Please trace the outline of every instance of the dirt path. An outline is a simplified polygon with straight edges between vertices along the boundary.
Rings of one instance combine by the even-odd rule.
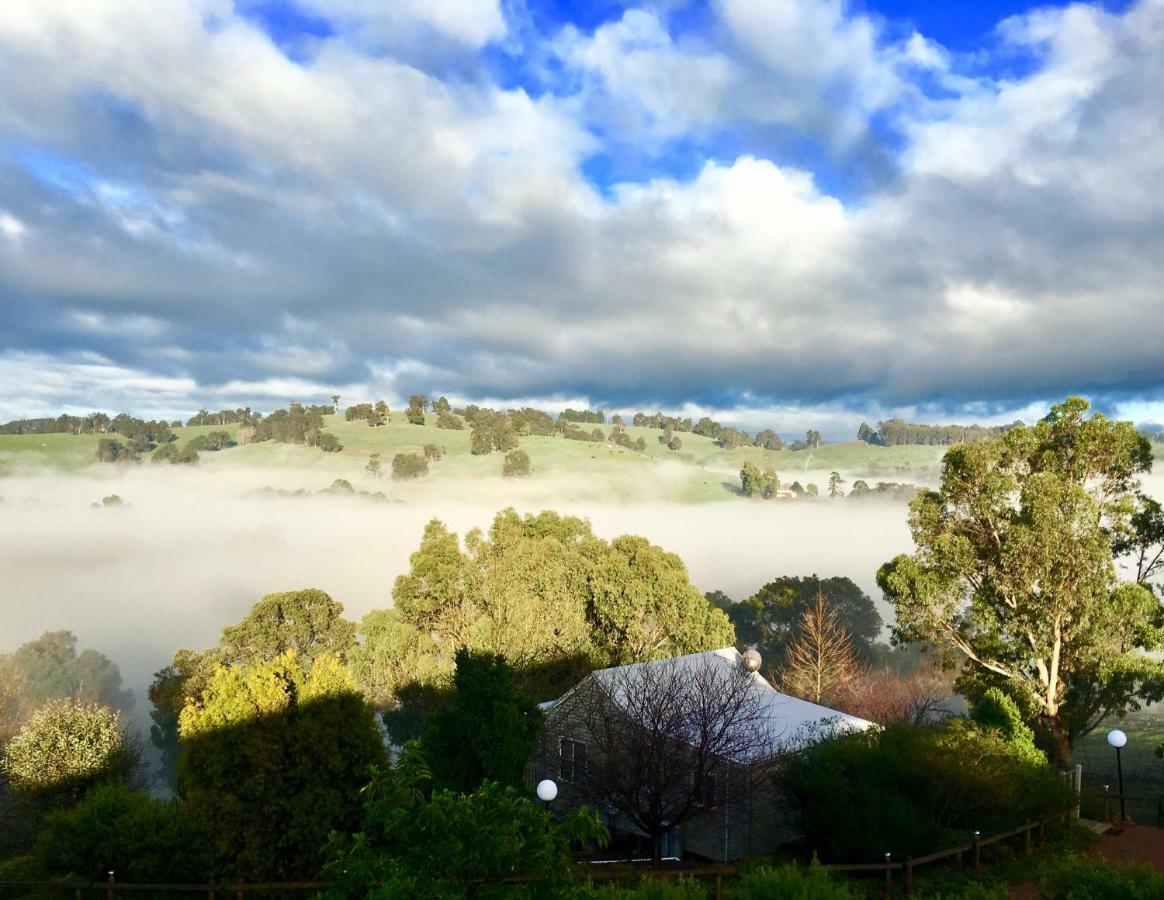
[[[1133,862],[1150,864],[1164,874],[1164,829],[1148,826],[1134,826],[1128,828],[1119,834],[1105,834],[1101,837],[1099,852],[1106,859],[1114,863],[1126,863]]]

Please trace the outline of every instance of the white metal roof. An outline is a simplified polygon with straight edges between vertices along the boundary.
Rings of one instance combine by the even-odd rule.
[[[782,753],[793,749],[814,735],[833,735],[867,730],[874,725],[869,721],[813,703],[780,693],[757,671],[747,674],[765,715],[768,740],[757,742],[761,746]],[[741,654],[732,646],[714,650],[661,660],[597,670],[588,677],[599,681],[614,700],[620,702],[619,693],[625,689],[625,677],[652,667],[678,665],[695,670],[702,667],[713,666],[735,669],[743,669]],[[569,692],[561,699],[540,705],[547,711],[569,696]]]

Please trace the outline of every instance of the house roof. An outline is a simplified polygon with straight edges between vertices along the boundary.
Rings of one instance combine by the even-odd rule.
[[[752,759],[736,760],[745,763],[759,761],[759,756],[767,756],[769,747],[776,752],[788,752],[815,735],[833,735],[862,731],[874,726],[869,721],[778,692],[759,672],[748,672],[751,688],[760,704],[766,736],[755,744],[764,750]],[[653,667],[677,665],[689,669],[693,674],[706,667],[722,667],[724,674],[743,668],[742,656],[733,646],[666,659],[596,670],[584,681],[592,679],[601,684],[608,696],[623,705],[626,687],[638,675]],[[578,686],[558,700],[542,704],[544,711],[561,704]]]

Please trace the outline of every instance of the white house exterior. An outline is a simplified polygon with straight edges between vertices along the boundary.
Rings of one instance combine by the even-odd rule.
[[[746,671],[741,653],[731,647],[657,661],[597,670],[557,700],[541,704],[546,718],[540,745],[527,773],[532,783],[548,777],[559,783],[559,807],[569,807],[583,803],[585,770],[595,747],[587,745],[586,735],[572,699],[585,695],[590,703],[595,696],[626,713],[625,692],[635,684],[653,666],[677,666],[697,679],[700,673],[746,673],[759,713],[749,727],[759,729],[754,741],[741,741],[753,748],[725,761],[724,776],[746,778],[784,753],[792,752],[812,737],[867,730],[873,723],[838,711],[780,693],[756,671]],[[792,836],[771,779],[762,778],[737,802],[710,809],[705,814],[684,823],[668,839],[667,855],[694,856],[715,860],[727,860],[768,852]],[[635,833],[636,829],[621,821],[616,809],[605,809],[601,811],[613,830]]]

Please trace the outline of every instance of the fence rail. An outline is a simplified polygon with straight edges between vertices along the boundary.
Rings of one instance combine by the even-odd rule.
[[[105,894],[106,900],[111,900],[124,893],[201,894],[212,900],[235,897],[239,900],[254,893],[324,891],[331,885],[326,882],[187,884],[144,884],[115,882],[112,877],[106,881],[0,881],[0,896],[15,896],[6,889],[35,889],[73,893],[76,900],[94,892]],[[892,892],[894,873],[903,874],[906,894],[912,890],[914,870],[920,867],[951,859],[961,866],[965,854],[971,854],[975,871],[981,870],[981,848],[1024,834],[1026,851],[1031,852],[1036,831],[1038,847],[1045,842],[1048,825],[1062,821],[1068,829],[1073,815],[1069,812],[1050,819],[1030,822],[1011,830],[983,837],[977,835],[972,842],[915,858],[907,857],[899,862],[892,859],[877,863],[826,864],[821,867],[832,872],[867,873],[884,873],[886,893]],[[692,878],[711,880],[716,900],[721,900],[723,879],[737,877],[747,869],[734,865],[724,865],[653,870],[618,868],[601,869],[589,864],[580,864],[576,880],[621,883],[647,878],[658,879]],[[539,876],[516,875],[508,877],[467,879],[465,885],[534,883],[543,880]]]

